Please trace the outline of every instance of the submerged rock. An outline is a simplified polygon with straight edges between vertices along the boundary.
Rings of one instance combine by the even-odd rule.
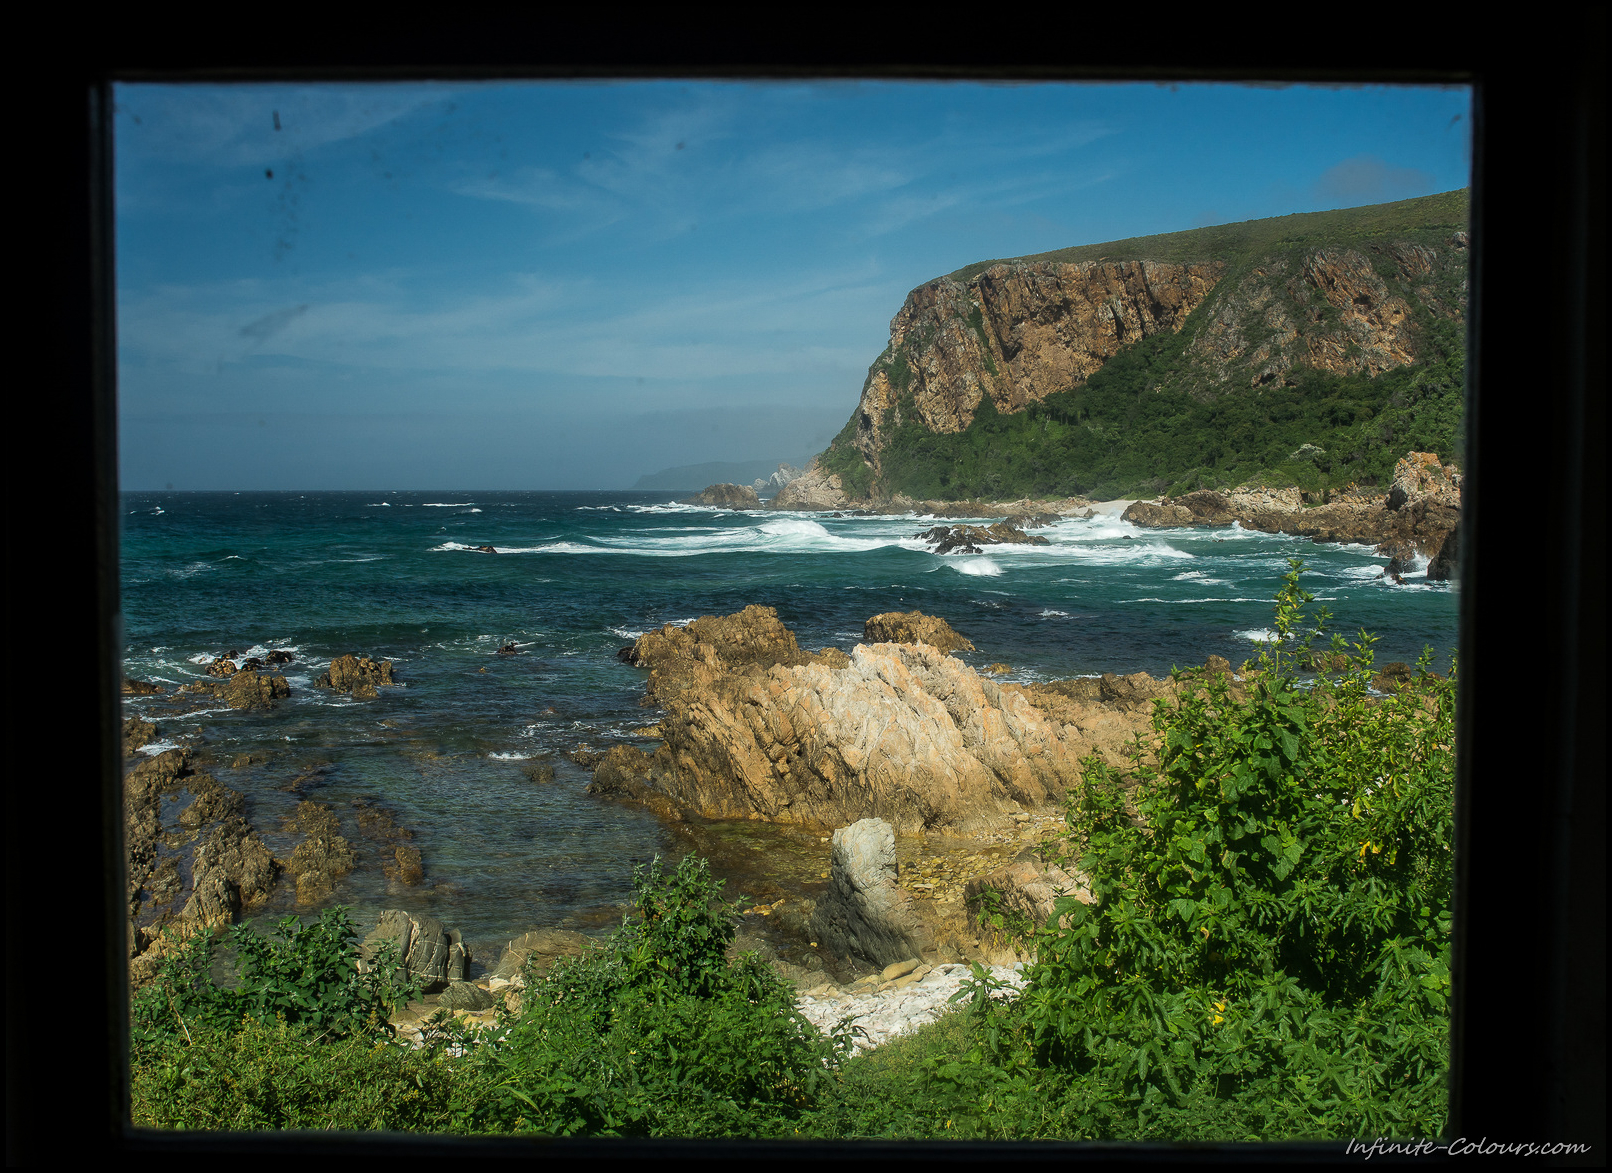
[[[358,855],[340,833],[340,823],[330,807],[305,800],[299,803],[294,816],[287,824],[286,830],[305,832],[306,837],[293,853],[289,868],[296,886],[298,905],[312,905],[328,900],[333,894],[336,881],[351,872],[358,862]]]

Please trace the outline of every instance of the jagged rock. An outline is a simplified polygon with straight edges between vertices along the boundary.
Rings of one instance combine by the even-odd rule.
[[[874,616],[865,621],[863,638],[870,643],[927,644],[942,652],[961,650],[972,651],[976,650],[971,641],[957,633],[943,618],[928,616],[916,610],[907,613],[889,612]]]
[[[1444,466],[1435,453],[1411,451],[1396,463],[1390,496],[1398,498],[1400,505],[1390,505],[1390,509],[1397,509],[1408,503],[1427,501],[1450,508],[1459,509],[1461,502],[1460,497],[1461,477],[1457,468]]]
[[[1129,710],[1141,707],[1151,710],[1151,701],[1168,695],[1171,690],[1169,680],[1153,678],[1143,671],[1125,676],[1104,673],[1099,680],[1099,696],[1103,700]]]
[[[366,936],[361,946],[361,969],[372,961],[380,944],[389,940],[396,946],[401,975],[405,981],[418,980],[426,992],[445,989],[452,983],[465,981],[470,960],[458,930],[448,930],[437,918],[394,909],[382,912],[375,929]]]
[[[1199,524],[1198,520],[1191,510],[1181,505],[1172,503],[1166,504],[1136,500],[1121,515],[1122,521],[1148,528],[1176,528]]]
[[[311,905],[327,900],[333,895],[336,881],[353,870],[359,860],[357,854],[340,832],[340,824],[331,808],[309,801],[301,801],[285,829],[303,832],[306,837],[293,852],[289,867],[295,883],[298,905]]]
[[[580,954],[592,948],[592,941],[583,934],[569,930],[549,928],[529,931],[511,940],[504,948],[491,976],[508,980],[522,973],[530,959],[534,973],[543,974],[559,957]]]
[[[152,681],[136,680],[125,677],[122,686],[122,695],[154,695],[161,694],[164,690],[160,684]]]
[[[157,738],[159,731],[154,723],[135,717],[125,718],[123,725],[123,758],[133,758],[139,748],[152,742]]]
[[[1030,535],[1003,522],[985,527],[971,525],[937,526],[913,536],[931,544],[932,552],[941,555],[952,553],[980,553],[980,547],[1005,544],[1049,545],[1049,539],[1038,535]]]
[[[414,837],[413,831],[398,824],[390,811],[360,797],[352,802],[360,834],[382,845],[382,871],[388,878],[408,886],[417,886],[423,879],[423,862],[421,852],[410,842]]]
[[[1379,672],[1372,677],[1371,686],[1379,692],[1394,693],[1414,679],[1415,673],[1413,668],[1406,662],[1391,662],[1382,666]]]
[[[214,928],[228,926],[239,913],[257,908],[269,898],[281,866],[259,837],[239,814],[229,814],[218,823],[205,841],[198,845],[192,862],[193,894],[181,913],[181,918]]]
[[[290,692],[285,676],[263,674],[252,670],[244,670],[234,674],[227,682],[217,687],[217,694],[233,708],[241,710],[270,707],[274,701],[289,696]]]
[[[1080,385],[1130,340],[1177,329],[1220,279],[1222,265],[1132,261],[1056,262],[1031,260],[996,263],[964,281],[945,276],[914,289],[891,324],[890,347],[871,367],[857,410],[854,448],[876,468],[888,427],[912,421],[937,434],[964,431],[987,396],[999,413],[1014,413],[1054,392]],[[907,374],[904,380],[896,368],[898,358]]]
[[[277,665],[294,662],[295,656],[289,651],[281,649],[276,649],[268,652],[265,658],[266,663],[270,665]]]
[[[818,458],[814,457],[803,474],[782,487],[767,504],[768,509],[791,510],[829,511],[845,508],[850,503],[840,476],[822,467]]]
[[[762,505],[755,488],[728,483],[710,485],[694,497],[684,500],[683,504],[699,505],[740,510],[760,509]]]
[[[373,699],[378,696],[377,686],[394,684],[392,661],[388,660],[377,662],[369,657],[347,654],[333,660],[328,670],[315,680],[316,686],[348,693],[358,699]]]
[[[833,832],[830,890],[817,900],[811,923],[814,938],[832,954],[881,967],[932,952],[937,948],[932,933],[914,911],[910,894],[898,886],[893,827],[883,819],[867,818]]]
[[[604,754],[594,750],[591,746],[579,744],[566,754],[567,758],[573,762],[586,768],[592,768],[603,760]],[[630,653],[632,649],[624,649]]]
[[[810,663],[817,659],[799,648],[793,633],[777,619],[776,608],[751,605],[727,617],[704,616],[683,627],[668,624],[637,639],[626,662],[651,670],[645,696],[654,698],[664,691],[687,687],[703,669],[706,674],[751,668],[764,669],[778,664],[791,665]]]
[[[207,675],[215,677],[230,677],[238,671],[236,663],[231,659],[220,657],[213,660],[206,668]]]
[[[1041,513],[1039,514],[1015,514],[1005,518],[1001,524],[1007,527],[1019,530],[1027,530],[1033,528],[1042,528],[1056,523],[1062,519],[1059,515],[1051,513]]]
[[[177,822],[183,827],[195,830],[208,823],[234,815],[243,815],[245,810],[245,799],[240,793],[219,783],[208,774],[195,774],[185,779],[185,786],[194,797],[191,803],[180,812]]]
[[[477,1011],[489,1009],[495,1005],[497,1000],[490,992],[472,983],[464,981],[456,981],[450,983],[440,996],[440,1005],[442,1009]]]
[[[1080,760],[1092,752],[1121,765],[1124,743],[1147,726],[1148,700],[1171,686],[1147,677],[1113,678],[1105,697],[1101,681],[1075,682],[1065,689],[998,684],[928,644],[859,644],[842,668],[799,651],[770,608],[749,608],[703,628],[711,636],[740,629],[757,637],[750,645],[730,646],[740,666],[731,671],[714,643],[698,637],[706,620],[639,640],[646,661],[655,665],[649,688],[664,712],[660,722],[664,742],[651,753],[619,745],[598,765],[588,793],[638,801],[671,820],[690,812],[712,818],[756,818],[830,828],[872,816],[885,818],[903,832],[942,827],[969,832],[1004,828],[1012,812],[1054,805],[1081,775]]]

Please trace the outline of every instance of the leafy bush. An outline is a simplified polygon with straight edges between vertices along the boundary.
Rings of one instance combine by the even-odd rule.
[[[235,1031],[192,1026],[194,1034],[148,1047],[131,1074],[132,1121],[138,1126],[189,1129],[305,1129],[462,1131],[478,1097],[473,1068],[452,1056],[446,1049],[416,1050],[373,1035],[355,1034],[334,1038],[276,1021],[245,1019]]]
[[[1184,673],[1181,698],[1156,706],[1154,747],[1136,746],[1128,779],[1092,759],[1071,815],[1074,843],[1097,903],[1060,902],[1069,927],[1045,931],[1026,993],[1016,1007],[1026,1052],[1074,1076],[1066,1100],[1078,1132],[1248,1137],[1435,1134],[1443,1123],[1447,1058],[1448,938],[1452,888],[1454,681],[1431,674],[1429,650],[1412,685],[1386,698],[1371,695],[1372,641],[1363,635],[1340,678],[1301,684],[1293,668],[1308,656],[1300,562],[1294,560],[1277,599],[1277,642],[1262,650],[1250,689],[1239,698],[1227,677]]]
[[[233,927],[229,938],[237,954],[238,984],[232,989],[214,982],[211,971],[218,941],[210,932],[199,931],[172,945],[152,983],[136,993],[131,1006],[131,1035],[137,1059],[145,1048],[237,1027],[245,1020],[286,1023],[287,1027],[317,1031],[329,1037],[388,1030],[386,1020],[392,1008],[418,992],[396,981],[395,943],[384,943],[374,965],[362,973],[358,967],[359,942],[346,908],[326,909],[316,921],[304,923],[295,917],[284,918],[267,937],[246,924]]]
[[[794,991],[751,954],[726,958],[736,922],[704,860],[688,856],[669,877],[662,874],[658,860],[634,873],[638,913],[599,951],[558,962],[546,976],[529,975],[520,1015],[497,1041],[477,1054],[498,1092],[482,1125],[496,1131],[535,1131],[559,1134],[733,1136],[790,1135],[831,1079],[831,1070],[844,1053],[844,1042],[822,1038],[794,1007]]]

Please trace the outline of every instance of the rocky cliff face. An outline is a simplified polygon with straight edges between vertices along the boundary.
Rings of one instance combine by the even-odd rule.
[[[1464,219],[1464,195],[1457,193],[1397,205],[1294,217],[1068,251],[1101,259],[1053,259],[1062,253],[995,263],[933,280],[913,290],[891,323],[889,346],[870,367],[855,413],[827,451],[773,503],[775,508],[840,508],[910,493],[932,495],[935,467],[960,469],[952,487],[977,494],[980,469],[965,470],[970,450],[943,439],[971,430],[988,403],[985,417],[1051,413],[1045,434],[1018,434],[1005,448],[1016,462],[1046,466],[1033,491],[1066,494],[1113,481],[1111,471],[1060,479],[1059,466],[1102,461],[1069,436],[1069,428],[1085,429],[1107,450],[1134,428],[1138,396],[1163,393],[1180,413],[1230,394],[1250,403],[1274,389],[1308,388],[1291,394],[1325,396],[1334,392],[1312,386],[1314,377],[1369,379],[1423,364],[1438,368],[1437,387],[1349,388],[1350,403],[1316,417],[1317,435],[1289,447],[1341,448],[1345,462],[1366,459],[1355,449],[1392,441],[1405,419],[1375,421],[1388,408],[1415,415],[1424,399],[1440,416],[1441,437],[1459,416],[1461,325],[1467,302],[1467,237],[1451,225]],[[1217,469],[1270,460],[1257,407],[1232,435],[1196,421],[1192,451],[1218,447],[1209,460]],[[1122,404],[1070,399],[1117,357],[1151,339],[1123,381]],[[1185,457],[1157,434],[1128,463],[1167,484],[1190,469],[1163,467]],[[1286,404],[1271,419],[1295,418]],[[1454,408],[1430,401],[1454,395]],[[974,450],[993,448],[982,434]]]
[[[1171,264],[1139,260],[1083,263],[1019,262],[997,264],[964,282],[944,277],[913,290],[892,322],[890,346],[871,367],[855,417],[855,446],[875,468],[890,428],[911,420],[936,433],[958,433],[968,426],[983,399],[988,397],[999,412],[1014,413],[1052,393],[1079,385],[1125,345],[1152,334],[1177,331],[1218,281],[1225,267],[1219,263]]]
[[[1466,311],[1465,233],[1455,233],[1441,249],[1406,241],[1356,248],[1319,248],[1295,257],[1274,257],[1255,265],[1220,296],[1196,330],[1187,351],[1206,388],[1226,386],[1236,380],[1254,388],[1284,377],[1301,366],[1341,375],[1374,375],[1416,362],[1419,354],[1413,299],[1434,315],[1458,320]],[[1455,288],[1447,291],[1437,277],[1455,275]]]

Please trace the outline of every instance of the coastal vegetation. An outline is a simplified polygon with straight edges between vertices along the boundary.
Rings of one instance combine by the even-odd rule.
[[[736,915],[701,858],[635,873],[636,911],[603,946],[528,975],[492,1030],[481,1033],[443,1013],[416,1048],[395,1037],[386,1012],[411,997],[383,955],[360,969],[353,927],[338,909],[307,925],[285,920],[268,938],[245,926],[232,931],[240,962],[233,986],[212,978],[214,939],[201,932],[171,950],[133,1006],[132,1102],[136,1125],[185,1128],[342,1128],[585,1135],[1074,1138],[1213,1140],[1434,1135],[1444,1124],[1453,828],[1454,677],[1431,672],[1431,652],[1386,695],[1373,688],[1373,638],[1328,638],[1294,560],[1277,596],[1273,636],[1234,684],[1225,673],[1183,672],[1121,769],[1093,756],[1069,798],[1063,861],[1089,884],[1092,903],[1065,896],[1043,924],[1005,923],[1034,955],[1024,992],[1013,998],[980,968],[954,1013],[908,1036],[853,1057],[850,1024],[821,1035],[795,1009],[794,990],[752,955],[730,956]]]

